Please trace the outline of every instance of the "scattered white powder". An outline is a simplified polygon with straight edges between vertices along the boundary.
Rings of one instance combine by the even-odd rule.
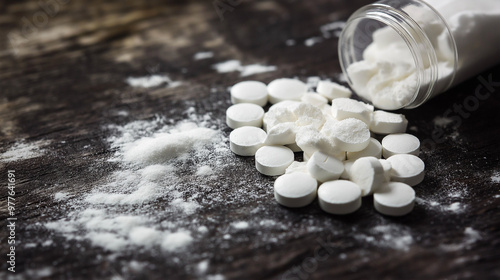
[[[289,39],[285,41],[286,46],[294,46],[296,43],[297,42],[293,39]]]
[[[442,117],[443,116],[438,116],[433,119],[433,121],[434,125],[440,127],[445,127],[454,121],[450,118]]]
[[[180,232],[172,233],[166,235],[161,244],[162,248],[168,251],[173,251],[177,249],[185,246],[189,244],[193,241],[190,231],[178,231]]]
[[[244,221],[238,221],[240,222],[236,222],[232,223],[232,227],[234,227],[236,229],[247,229],[249,226],[248,222]]]
[[[461,212],[463,211],[465,207],[459,202],[454,202],[456,203],[453,203],[447,207],[447,210],[455,212]]]
[[[55,192],[54,199],[56,201],[62,201],[66,200],[70,197],[71,197],[68,193],[64,192],[57,192],[56,194]]]
[[[500,172],[498,171],[496,171],[491,177],[491,182],[496,183],[500,183]]]
[[[304,41],[304,45],[308,47],[310,47],[314,46],[314,45],[322,42],[323,40],[323,38],[319,37],[311,37],[313,38],[309,38]]]
[[[118,163],[118,168],[106,177],[87,194],[71,200],[71,210],[66,217],[45,224],[46,228],[57,232],[68,239],[79,240],[88,240],[94,245],[113,252],[129,251],[144,248],[148,249],[159,248],[164,252],[175,251],[182,251],[208,231],[207,227],[194,218],[202,202],[206,207],[221,198],[217,195],[204,195],[203,192],[210,192],[209,184],[210,176],[198,175],[221,174],[226,169],[231,169],[234,163],[227,142],[228,140],[215,125],[217,121],[212,120],[210,115],[197,115],[195,109],[191,107],[185,112],[187,119],[174,123],[160,117],[147,121],[135,121],[122,126],[111,125],[105,128],[113,133],[108,139],[112,150],[116,151],[110,162]],[[55,195],[55,199],[67,199],[67,194],[61,192]],[[204,163],[193,169],[193,163]],[[246,195],[247,200],[253,196],[242,190]],[[159,204],[161,208],[150,208]],[[125,207],[120,205],[134,205]],[[196,181],[191,180],[196,176]]]
[[[220,274],[215,274],[217,275],[208,275],[206,279],[209,280],[224,280],[225,278],[224,276]]]
[[[448,252],[461,251],[465,249],[469,246],[473,244],[482,239],[481,233],[471,227],[466,227],[464,230],[464,235],[463,239],[461,243],[447,244],[443,244],[439,247],[443,250]]]
[[[41,141],[37,141],[29,143],[22,141],[17,142],[6,151],[0,155],[0,162],[12,162],[22,160],[30,159],[39,157],[45,154],[45,150],[41,147],[47,146],[50,142],[43,140],[39,140]]]
[[[205,274],[208,269],[209,265],[209,260],[204,260],[198,263],[196,268],[198,273],[201,274]]]
[[[267,66],[259,64],[253,64],[242,66],[240,61],[236,60],[230,60],[223,62],[212,65],[212,68],[216,70],[219,73],[240,72],[240,76],[244,77],[256,74],[261,73],[269,72],[277,70],[277,66]]]
[[[346,23],[345,21],[336,21],[334,22],[328,23],[320,27],[320,30],[322,34],[325,39],[333,37],[331,36],[339,37]]]
[[[241,62],[237,60],[229,60],[227,61],[218,63],[212,66],[212,68],[216,70],[219,73],[227,73],[236,71],[240,71],[241,67]]]
[[[201,176],[206,176],[211,175],[215,172],[213,170],[210,166],[206,165],[204,165],[199,167],[196,173],[196,175]]]
[[[372,244],[376,246],[390,248],[398,250],[407,251],[414,241],[410,231],[408,227],[401,226],[395,225],[379,225],[372,228],[369,233],[363,233],[355,234],[354,237],[358,240]]]
[[[198,232],[203,233],[204,233],[208,232],[208,228],[205,226],[202,226],[198,227]]]
[[[250,64],[252,65],[243,66],[239,71],[241,72],[240,76],[244,77],[260,73],[271,72],[277,70],[277,67],[275,66],[268,66],[257,64]]]
[[[211,58],[214,56],[213,52],[209,51],[205,52],[200,52],[196,53],[193,57],[194,60],[199,60]]]
[[[168,76],[155,74],[156,75],[152,75],[143,77],[130,77],[126,79],[126,81],[130,86],[135,87],[149,88],[153,87],[157,87],[161,85],[165,84],[170,88],[178,86],[182,83],[180,82],[171,80]]]

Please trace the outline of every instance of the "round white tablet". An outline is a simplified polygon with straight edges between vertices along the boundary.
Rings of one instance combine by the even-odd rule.
[[[291,122],[286,122],[282,123],[278,123],[269,129],[267,133],[266,145],[284,145],[291,144],[295,143],[296,133],[296,128],[295,123]]]
[[[370,124],[370,130],[375,133],[382,134],[401,133],[405,133],[408,123],[404,115],[400,114],[391,113],[383,111],[376,111],[373,112]]]
[[[332,116],[338,120],[342,120],[350,118],[355,118],[360,120],[369,125],[373,110],[366,104],[362,102],[353,99],[345,98],[338,98],[333,100],[332,101],[331,109],[332,111]]]
[[[261,127],[262,125],[262,121],[264,114],[263,108],[257,105],[249,103],[239,103],[241,104],[236,104],[229,107],[226,111],[226,122],[229,127],[233,129],[244,126],[248,126]]]
[[[284,174],[286,169],[294,160],[294,154],[292,150],[286,147],[282,146],[263,146],[256,151],[255,158],[256,169],[261,173],[265,175],[272,176],[280,175]]]
[[[385,136],[382,140],[383,155],[386,159],[396,154],[410,154],[418,156],[420,147],[420,142],[418,138],[410,134],[401,133],[399,134],[392,134]]]
[[[274,184],[274,196],[278,203],[284,206],[294,208],[307,206],[309,204],[315,199],[317,191],[317,181],[308,174],[303,172],[296,172],[283,175],[277,178]]]
[[[315,152],[307,162],[307,166],[308,170],[312,177],[313,177],[320,182],[324,182],[333,180],[337,180],[344,171],[344,164],[339,160],[333,157],[318,151],[319,152]]]
[[[340,178],[342,179],[349,180],[350,178],[350,177],[349,173],[352,166],[355,161],[356,160],[345,160],[347,161],[343,161],[344,167],[344,171],[341,175]]]
[[[361,189],[362,195],[366,196],[371,194],[377,190],[385,180],[385,176],[383,167],[379,160],[374,157],[365,157],[359,159],[354,162],[349,171],[350,180],[358,185]]]
[[[359,209],[362,203],[361,200],[361,190],[358,185],[352,182],[345,180],[337,180],[323,183],[318,190],[318,197],[320,208],[326,212],[333,214],[348,214],[354,212]]]
[[[269,102],[273,104],[283,101],[288,100],[293,100],[300,101],[301,97],[307,92],[307,85],[301,81],[296,79],[284,78],[274,80],[268,84],[267,88],[269,95]]]
[[[363,121],[353,118],[348,118],[333,124],[332,131],[334,141],[337,147],[341,150],[349,152],[357,152],[362,150],[366,148],[370,141],[370,132],[367,125]]]
[[[415,196],[415,191],[408,185],[403,183],[397,182],[388,182],[383,184],[377,192],[373,196],[374,202],[374,206],[377,211],[385,215],[394,216],[402,216],[407,214],[412,211],[414,206]]]
[[[364,149],[358,152],[347,152],[347,159],[350,160],[354,160],[358,159],[362,157],[366,157],[370,156],[372,157],[381,158],[382,152],[382,146],[379,141],[371,137],[368,146]]]
[[[229,137],[230,141],[230,149],[236,154],[242,156],[254,156],[257,150],[262,147],[266,138],[266,132],[259,128],[255,127],[248,126],[244,126],[236,129],[231,132]]]
[[[407,184],[411,186],[415,186],[423,181],[425,174],[425,165],[423,161],[418,157],[413,155],[405,154],[398,154],[388,158],[387,161],[392,165],[391,174],[391,180],[397,182],[402,182]]]
[[[231,87],[230,93],[231,95],[231,101],[233,104],[246,103],[252,103],[262,107],[266,105],[268,100],[268,96],[267,87],[264,83],[257,81],[244,81],[238,83]]]

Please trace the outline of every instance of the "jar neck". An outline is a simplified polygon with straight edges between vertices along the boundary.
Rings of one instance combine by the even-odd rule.
[[[444,91],[450,87],[453,81],[457,66],[457,52],[455,42],[448,26],[441,16],[432,7],[421,1],[404,1],[381,1],[361,8],[352,15],[347,22],[339,41],[339,54],[342,70],[347,74],[349,83],[353,87],[346,70],[350,64],[359,60],[359,56],[353,55],[358,47],[367,46],[367,42],[361,42],[355,36],[351,36],[355,31],[350,29],[359,29],[359,20],[373,20],[393,29],[404,41],[410,50],[415,66],[416,83],[415,92],[409,101],[402,105],[402,108],[416,108],[438,93]],[[447,73],[440,66],[437,35],[430,25],[442,27],[442,33],[439,35],[441,42],[447,42],[455,59],[448,63],[447,69],[453,69]]]

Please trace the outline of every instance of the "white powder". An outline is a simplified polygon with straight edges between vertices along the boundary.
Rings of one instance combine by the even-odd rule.
[[[294,46],[296,43],[297,42],[293,39],[289,39],[285,41],[286,46]]]
[[[54,199],[56,201],[62,201],[66,200],[70,197],[71,197],[68,193],[64,192],[57,192],[56,194],[55,192]]]
[[[11,162],[35,158],[42,156],[46,151],[42,148],[50,143],[50,142],[44,140],[36,141],[35,142],[27,143],[24,141],[17,142],[13,145],[6,151],[0,155],[0,162]]]
[[[465,249],[469,246],[473,244],[482,239],[481,233],[471,227],[466,227],[463,232],[464,236],[462,242],[460,243],[447,244],[443,244],[439,247],[443,250],[448,252],[461,251]]]
[[[414,242],[410,229],[408,227],[395,225],[379,225],[372,228],[368,234],[362,233],[356,234],[353,236],[357,239],[377,246],[390,248],[398,250],[407,251]]]
[[[500,183],[500,172],[498,171],[496,171],[491,177],[491,182],[496,183]]]
[[[304,41],[304,45],[308,47],[310,47],[314,46],[314,45],[322,42],[323,40],[323,38],[319,37],[311,37],[313,38],[309,38]]]
[[[248,222],[244,221],[238,221],[240,222],[236,222],[232,223],[232,227],[234,227],[236,229],[247,229],[249,226]]]
[[[213,170],[210,166],[206,165],[204,165],[199,167],[196,173],[196,175],[201,176],[206,176],[211,175],[215,172]]]
[[[445,127],[454,121],[450,118],[439,116],[438,116],[433,119],[433,121],[434,125],[440,127]]]
[[[339,37],[346,23],[343,21],[336,21],[334,22],[328,23],[320,27],[320,30],[322,34],[325,39],[330,38],[331,38],[333,34],[334,37]]]
[[[194,60],[201,60],[211,58],[214,56],[213,52],[209,51],[205,52],[200,52],[196,53],[193,57]]]
[[[167,76],[163,75],[149,75],[151,76],[139,77],[130,77],[126,79],[126,81],[130,86],[135,87],[149,88],[153,87],[157,87],[166,83],[167,87],[176,87],[178,86],[182,83],[178,81],[174,81]]]
[[[202,235],[208,232],[208,227],[193,218],[201,204],[209,205],[221,198],[201,194],[211,190],[206,188],[212,175],[219,174],[232,167],[235,161],[230,159],[231,153],[227,145],[227,140],[214,125],[216,122],[208,115],[197,115],[195,109],[191,107],[185,113],[188,118],[174,124],[160,117],[147,121],[135,121],[122,126],[111,125],[105,128],[113,133],[108,139],[110,145],[116,152],[110,161],[118,164],[118,168],[103,179],[88,193],[71,200],[71,210],[65,218],[46,223],[45,227],[73,240],[89,240],[92,245],[114,252],[126,252],[140,248],[151,249],[158,248],[165,252],[185,250]],[[67,199],[68,194],[61,192],[54,196],[55,201]],[[193,162],[204,163],[193,169]],[[245,192],[245,199],[251,199],[252,195]],[[153,201],[158,208],[152,209]],[[161,204],[155,203],[161,199]],[[120,205],[133,205],[124,207]],[[196,176],[196,181],[191,180]]]
[[[212,68],[216,70],[219,73],[225,73],[234,72],[238,71],[242,77],[256,74],[261,73],[269,72],[277,70],[277,66],[269,66],[258,64],[253,64],[242,66],[240,61],[236,60],[229,60],[224,62],[223,62],[212,65]]]
[[[208,269],[209,264],[209,260],[204,260],[198,263],[196,268],[198,273],[201,274],[205,274]]]

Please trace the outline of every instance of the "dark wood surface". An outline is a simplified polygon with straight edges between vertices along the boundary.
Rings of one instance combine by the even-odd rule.
[[[36,0],[0,2],[0,154],[19,142],[47,141],[44,156],[0,164],[2,186],[0,212],[2,222],[0,252],[2,256],[0,278],[25,279],[109,279],[120,276],[124,279],[202,279],[212,275],[223,275],[228,279],[433,279],[500,279],[500,241],[499,184],[497,178],[500,174],[500,99],[498,81],[484,100],[472,99],[476,90],[483,83],[475,77],[416,109],[404,111],[415,134],[424,142],[421,157],[426,162],[427,172],[424,182],[415,188],[419,200],[412,214],[401,218],[389,218],[375,213],[369,198],[363,200],[364,208],[352,215],[338,218],[321,212],[316,202],[302,209],[292,210],[277,206],[272,195],[272,179],[257,174],[253,167],[253,159],[234,158],[240,165],[235,173],[219,174],[227,182],[237,184],[242,177],[266,187],[262,189],[263,198],[242,203],[222,203],[199,209],[195,217],[210,220],[207,237],[193,241],[189,248],[192,253],[162,253],[155,250],[126,251],[116,254],[93,245],[87,240],[69,240],[59,233],[44,228],[43,224],[65,217],[72,207],[54,200],[55,192],[66,191],[76,199],[87,194],[117,167],[106,161],[115,154],[106,140],[109,132],[102,128],[110,124],[122,125],[135,120],[152,120],[157,114],[177,121],[184,117],[178,113],[194,104],[199,113],[210,112],[224,124],[224,111],[230,104],[226,87],[244,79],[236,73],[218,74],[210,66],[234,58],[245,64],[259,63],[277,66],[277,70],[247,77],[265,82],[281,77],[298,77],[304,80],[311,75],[337,80],[340,70],[336,49],[338,39],[334,36],[310,47],[303,45],[306,39],[321,36],[320,25],[345,19],[356,9],[371,1],[233,1],[233,8],[219,17],[211,1],[58,1],[59,11],[33,30],[22,26],[43,10]],[[16,170],[17,227],[16,274],[7,271],[7,172],[10,168]],[[377,225],[393,226],[411,233],[413,240],[405,251],[382,244],[395,236],[372,233],[373,242],[362,241],[359,236],[371,234]],[[132,88],[124,82],[127,77],[149,75],[152,69],[183,83],[180,87]],[[237,219],[256,221],[261,217],[281,221],[285,226],[265,230],[251,227],[233,234],[231,241],[223,240],[222,229]],[[449,114],[456,122],[444,127],[435,125],[434,118],[446,115],[448,110],[464,106],[465,112]],[[500,81],[500,65],[480,74],[485,79]],[[195,264],[209,258],[209,268],[203,276],[195,272]],[[214,182],[214,190],[230,201],[233,194],[231,188],[222,188]],[[215,57],[197,61],[192,60],[196,52],[211,50]],[[132,259],[146,264],[145,268],[137,272],[126,268]],[[464,211],[442,211],[457,201]],[[125,109],[129,114],[126,118],[113,113]],[[473,229],[480,236],[468,236],[467,228]],[[287,39],[295,39],[296,45],[286,46]],[[251,211],[259,207],[266,210],[255,215]],[[220,125],[226,136],[231,131],[224,125]],[[15,33],[25,38],[13,41]],[[52,246],[42,246],[48,240],[53,240]],[[325,257],[313,259],[318,252]]]

